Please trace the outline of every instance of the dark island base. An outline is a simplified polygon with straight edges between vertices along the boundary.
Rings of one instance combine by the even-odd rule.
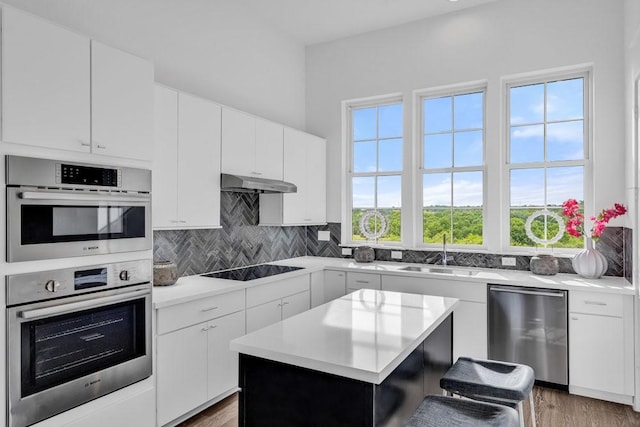
[[[402,426],[427,394],[440,394],[439,380],[452,364],[452,315],[449,315],[427,339],[419,346],[379,385],[356,380],[242,354],[240,354],[240,376],[239,425],[248,427],[261,426],[316,426],[320,427],[339,426],[355,427],[360,426]]]

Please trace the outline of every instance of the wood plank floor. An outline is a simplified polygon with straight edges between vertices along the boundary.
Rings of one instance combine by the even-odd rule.
[[[577,396],[547,388],[536,387],[534,391],[537,425],[545,427],[620,427],[640,426],[640,413],[635,412],[630,406]],[[182,423],[179,427],[238,427],[237,413],[238,409],[238,400],[237,395],[233,395]],[[530,425],[528,410],[528,403],[524,403],[525,411],[526,425]]]

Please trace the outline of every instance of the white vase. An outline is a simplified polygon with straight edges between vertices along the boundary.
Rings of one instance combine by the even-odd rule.
[[[608,265],[606,258],[595,248],[592,238],[585,237],[585,248],[573,257],[572,264],[573,268],[578,275],[585,278],[594,279],[598,279],[607,271]]]

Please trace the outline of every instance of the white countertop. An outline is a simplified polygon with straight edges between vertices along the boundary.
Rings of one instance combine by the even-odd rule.
[[[621,277],[604,277],[600,279],[585,279],[573,274],[559,274],[552,276],[540,276],[527,271],[508,270],[502,269],[470,268],[451,266],[453,269],[462,271],[471,270],[478,272],[475,276],[402,271],[401,268],[413,265],[425,267],[430,265],[378,261],[371,263],[358,263],[351,259],[306,256],[272,262],[268,264],[274,264],[304,267],[304,269],[260,279],[243,282],[194,276],[181,277],[174,285],[163,287],[153,287],[153,303],[155,308],[161,308],[206,297],[230,292],[264,284],[283,279],[326,269],[390,274],[411,277],[422,277],[437,278],[443,280],[461,280],[483,284],[506,284],[554,289],[577,290],[633,295],[634,287]]]
[[[459,300],[450,298],[363,289],[355,292],[239,338],[231,341],[231,349],[245,354],[363,381],[379,385],[454,309]]]

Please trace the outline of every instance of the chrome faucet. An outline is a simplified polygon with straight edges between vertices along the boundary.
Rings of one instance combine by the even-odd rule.
[[[447,234],[443,234],[443,245],[442,264],[443,266],[447,266],[448,260],[450,259],[447,254],[447,250],[446,246],[447,240]]]

